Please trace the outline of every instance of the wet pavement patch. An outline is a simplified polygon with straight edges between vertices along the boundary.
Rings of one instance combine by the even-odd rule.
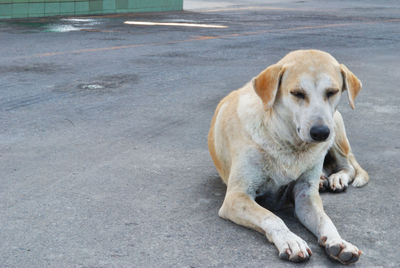
[[[115,75],[108,75],[96,77],[91,82],[80,83],[75,87],[81,90],[102,93],[110,92],[111,90],[120,88],[126,85],[131,85],[137,83],[139,79],[138,75],[134,74],[119,74]]]
[[[78,85],[78,88],[85,89],[93,90],[96,89],[103,89],[104,87],[104,85],[93,83],[95,84],[82,84]]]
[[[55,23],[47,25],[44,29],[44,31],[51,32],[67,32],[85,30],[91,30],[94,25],[100,24],[100,21],[94,19],[84,18],[64,18]]]
[[[41,18],[20,20],[16,20],[4,21],[0,22],[0,28],[4,29],[5,28],[9,27],[13,29],[18,29],[19,33],[36,32],[55,32],[62,33],[66,32],[88,30],[86,31],[94,30],[95,26],[103,23],[105,20],[90,18],[58,18],[50,17],[48,18]]]
[[[189,57],[194,54],[196,54],[193,52],[189,53],[183,52],[171,51],[173,52],[167,52],[154,55],[150,55],[153,56],[160,57],[175,58],[179,57],[184,58]]]
[[[187,27],[207,28],[227,28],[229,27],[224,25],[210,24],[193,23],[181,22],[167,22],[147,21],[125,21],[124,24],[140,26],[158,26]]]
[[[34,63],[36,64],[26,65],[14,65],[0,66],[0,73],[26,73],[45,74],[53,74],[61,71],[65,71],[65,67],[54,64],[44,63]]]
[[[113,94],[122,92],[118,90],[123,88],[134,89],[133,85],[139,82],[139,76],[135,74],[118,74],[116,75],[108,75],[96,77],[92,81],[84,83],[77,81],[67,85],[59,86],[55,86],[53,90],[26,96],[15,97],[15,98],[4,100],[5,101],[0,100],[0,111],[11,111],[41,103],[51,101],[55,99],[71,97],[77,97],[94,95]]]

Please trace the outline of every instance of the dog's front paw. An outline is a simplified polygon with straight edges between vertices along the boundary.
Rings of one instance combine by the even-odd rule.
[[[305,241],[293,233],[289,231],[282,231],[284,232],[279,232],[274,236],[273,241],[275,245],[278,249],[280,258],[294,262],[302,262],[308,260],[312,254],[312,252]]]
[[[350,264],[355,262],[358,261],[358,260],[362,253],[357,247],[346,241],[342,239],[328,239],[325,237],[321,237],[320,242],[321,246],[325,247],[325,250],[329,257],[344,264]]]
[[[339,171],[339,172],[331,174],[328,178],[329,184],[329,189],[334,192],[341,192],[346,190],[348,186],[348,184],[351,179],[348,173],[344,171]]]
[[[326,177],[323,173],[321,176],[320,174],[319,190],[320,192],[324,192],[328,190],[329,188],[329,182],[328,177]]]
[[[368,183],[369,179],[369,176],[367,172],[363,171],[358,171],[358,173],[355,178],[352,184],[355,187],[361,187]]]

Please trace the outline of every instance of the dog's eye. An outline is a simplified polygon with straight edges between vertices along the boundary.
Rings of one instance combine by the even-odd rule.
[[[297,98],[301,99],[305,99],[306,98],[306,94],[304,92],[300,91],[291,91],[290,93]]]
[[[339,90],[328,90],[326,93],[326,97],[329,98],[335,95],[338,91]]]

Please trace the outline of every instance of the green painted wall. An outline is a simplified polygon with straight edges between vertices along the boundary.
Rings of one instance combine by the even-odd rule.
[[[155,12],[164,11],[183,10],[183,0],[0,0],[0,19],[19,18],[38,17],[60,15],[78,15],[105,14],[131,12]]]

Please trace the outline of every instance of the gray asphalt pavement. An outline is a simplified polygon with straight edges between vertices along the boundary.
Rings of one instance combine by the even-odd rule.
[[[220,180],[208,154],[206,138],[210,121],[218,101],[230,91],[240,87],[267,66],[277,61],[291,50],[309,48],[325,50],[347,65],[363,82],[364,87],[356,102],[356,111],[351,110],[345,97],[340,105],[353,150],[361,165],[370,173],[371,181],[365,188],[350,188],[343,194],[322,193],[325,209],[344,238],[358,246],[364,253],[355,267],[397,267],[399,259],[397,249],[400,239],[398,228],[400,209],[399,205],[400,143],[399,139],[400,5],[399,1],[260,1],[224,1],[220,2],[206,1],[185,1],[185,12],[68,18],[53,18],[0,22],[0,267],[310,267],[341,266],[328,259],[316,240],[294,217],[291,208],[278,213],[292,230],[308,242],[314,254],[307,264],[292,264],[278,259],[276,249],[260,234],[219,218],[217,214],[225,193],[225,187]],[[224,25],[228,28],[204,28],[125,25],[126,20],[202,23]]]

